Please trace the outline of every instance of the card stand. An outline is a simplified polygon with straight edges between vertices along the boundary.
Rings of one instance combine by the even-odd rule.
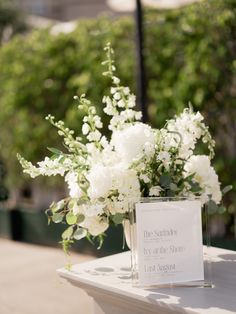
[[[149,288],[178,287],[213,287],[211,267],[210,248],[210,235],[208,225],[209,215],[207,205],[201,206],[200,198],[175,198],[171,197],[157,198],[149,197],[151,198],[141,198],[138,203],[129,204],[130,234],[131,264],[132,274],[132,285],[135,287]],[[153,239],[147,243],[140,237],[140,233],[144,232],[142,226],[149,225],[150,218],[150,226],[155,226],[158,234],[158,230],[162,230],[163,226],[162,221],[168,221],[164,223],[165,227],[169,225],[172,229],[176,224],[179,234],[185,229],[184,237],[189,232],[185,230],[190,230],[190,237],[183,238],[171,240],[159,236],[157,240]],[[156,253],[154,258],[151,256],[144,256],[143,250],[146,244],[148,249],[155,249],[155,252],[159,252],[160,247],[168,248],[172,247],[172,243],[181,247],[188,247],[182,257],[179,257],[181,253],[163,254],[159,257]],[[158,220],[158,214],[153,216],[150,212],[142,212],[142,208],[149,207],[151,203],[152,212],[157,206],[157,211],[163,208],[168,208],[169,204],[175,213],[172,220],[172,212],[162,210],[162,219]],[[186,226],[186,218],[187,220],[192,209],[192,205],[199,205],[199,210],[198,219],[190,221],[190,225]],[[198,235],[199,244],[196,244],[196,237],[194,237],[193,250],[195,244],[198,249],[200,258],[194,259],[195,252],[191,250],[191,233],[192,235],[196,232]],[[160,263],[164,263],[164,265],[176,265],[176,270],[171,270],[168,274],[168,270],[160,270]],[[188,270],[186,274],[184,269],[178,269],[182,265],[187,265]],[[201,276],[198,279],[196,269],[201,269],[202,266]],[[148,270],[147,279],[143,269],[146,265]],[[184,210],[187,216],[181,223],[181,215],[185,215]],[[192,277],[194,272],[196,272],[196,277],[193,281]],[[181,280],[181,270],[183,273],[183,280]],[[186,203],[191,210],[187,211]],[[185,210],[181,209],[184,204]],[[142,214],[140,216],[140,207]],[[153,275],[149,273],[153,271]],[[159,267],[154,269],[152,267]],[[191,273],[191,266],[193,270]],[[177,274],[179,271],[180,275]]]

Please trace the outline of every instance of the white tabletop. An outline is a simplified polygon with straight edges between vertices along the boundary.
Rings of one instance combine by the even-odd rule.
[[[87,290],[92,290],[118,298],[120,300],[130,300],[140,304],[142,308],[149,307],[151,310],[156,309],[158,313],[178,313],[225,314],[236,313],[236,252],[217,248],[210,248],[212,259],[212,276],[214,288],[186,288],[182,287],[172,288],[145,289],[132,287],[130,273],[130,252],[126,252],[98,259],[85,263],[74,265],[70,271],[63,268],[58,270],[59,275],[74,284]]]

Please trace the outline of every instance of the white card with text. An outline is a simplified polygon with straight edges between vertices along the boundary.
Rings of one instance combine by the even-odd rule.
[[[203,252],[202,235],[201,208],[201,204],[199,200],[184,200],[182,201],[165,201],[145,203],[139,203],[135,204],[136,216],[137,246],[139,279],[139,284],[143,286],[176,283],[181,283],[193,281],[204,280]]]

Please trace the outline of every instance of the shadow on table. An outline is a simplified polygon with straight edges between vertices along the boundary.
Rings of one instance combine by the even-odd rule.
[[[219,261],[212,261],[212,276],[213,280],[214,288],[208,288],[190,287],[186,288],[182,287],[161,289],[147,289],[151,292],[147,297],[151,303],[158,303],[169,299],[169,306],[174,305],[174,304],[183,308],[188,307],[192,309],[202,309],[217,308],[230,311],[236,314],[236,293],[235,289],[236,271],[236,254],[225,254],[217,256],[223,260]],[[173,296],[175,300],[170,301]]]

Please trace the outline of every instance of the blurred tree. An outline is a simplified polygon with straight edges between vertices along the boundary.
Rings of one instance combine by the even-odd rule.
[[[0,202],[3,201],[7,200],[8,196],[8,192],[4,184],[4,178],[6,174],[6,170],[4,166],[2,161],[0,159]]]
[[[103,94],[108,92],[109,82],[100,74],[103,70],[100,64],[104,57],[103,48],[107,41],[111,41],[116,53],[118,76],[133,89],[135,81],[134,23],[131,17],[114,20],[108,18],[86,21],[80,21],[72,32],[68,33],[59,32],[55,27],[46,30],[34,31],[27,36],[15,38],[0,50],[0,129],[0,141],[2,145],[2,155],[8,164],[9,174],[13,181],[23,178],[15,157],[17,151],[34,162],[40,159],[46,154],[45,147],[60,145],[56,133],[43,118],[49,113],[55,115],[57,119],[65,118],[69,126],[75,128],[79,134],[81,130],[81,116],[72,100],[75,94],[86,93],[101,113],[102,109],[101,101]],[[236,179],[234,170],[236,166],[236,56],[236,0],[205,0],[181,9],[166,11],[146,10],[145,15],[145,60],[147,76],[147,89],[150,120],[153,126],[161,127],[166,119],[181,111],[191,101],[194,107],[203,113],[217,142],[215,163],[223,185],[232,184],[236,187]],[[228,203],[236,203],[235,191],[228,194]],[[229,210],[233,212],[235,207],[231,206]],[[227,214],[224,219],[232,219]]]
[[[14,35],[21,32],[25,31],[27,27],[23,19],[23,17],[16,8],[16,3],[15,5],[14,0],[0,0],[0,44],[1,44],[8,41]]]

